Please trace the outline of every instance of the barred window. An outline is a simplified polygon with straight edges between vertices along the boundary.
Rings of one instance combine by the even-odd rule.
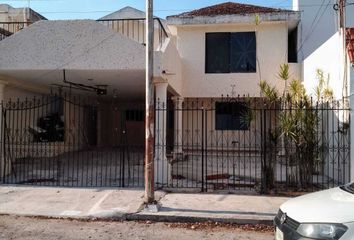
[[[255,32],[237,32],[233,33],[225,32],[219,33],[206,33],[206,60],[205,73],[241,73],[256,72],[256,39]]]
[[[249,130],[250,126],[250,120],[249,116],[250,114],[250,110],[247,104],[243,102],[216,102],[215,121],[215,130]]]

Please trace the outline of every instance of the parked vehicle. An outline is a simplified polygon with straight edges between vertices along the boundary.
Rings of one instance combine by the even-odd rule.
[[[277,215],[274,220],[275,228],[275,240],[303,240],[307,239],[336,240],[350,240],[354,239],[354,182],[343,186],[309,194],[289,200],[282,205],[281,206]]]

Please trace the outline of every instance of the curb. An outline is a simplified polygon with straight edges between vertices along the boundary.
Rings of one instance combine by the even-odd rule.
[[[148,221],[159,222],[182,223],[186,223],[209,222],[216,222],[226,224],[252,225],[268,225],[273,226],[273,219],[262,219],[242,218],[244,217],[236,218],[229,218],[207,217],[184,216],[157,215],[153,214],[142,214],[136,213],[138,214],[127,214],[124,218],[128,221]]]
[[[129,213],[116,215],[116,216],[113,215],[105,217],[89,216],[49,216],[43,215],[21,214],[7,214],[1,213],[0,216],[12,216],[33,218],[46,219],[62,219],[66,220],[87,221],[146,221],[157,222],[180,223],[193,223],[212,222],[216,222],[224,224],[252,225],[266,225],[273,226],[273,220],[268,219],[264,219],[238,218],[228,218],[206,217],[184,216],[158,215],[152,214]]]

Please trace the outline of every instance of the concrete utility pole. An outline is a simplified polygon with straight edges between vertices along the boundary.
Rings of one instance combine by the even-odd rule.
[[[153,73],[153,65],[154,31],[153,6],[153,0],[146,0],[146,89],[146,93],[145,128],[145,190],[145,204],[153,204],[155,199],[154,196],[154,96]]]

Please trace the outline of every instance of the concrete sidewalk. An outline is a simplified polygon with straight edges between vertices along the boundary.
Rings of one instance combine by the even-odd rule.
[[[214,221],[231,223],[254,224],[260,223],[271,224],[274,217],[279,207],[288,198],[226,194],[188,194],[156,192],[156,198],[162,207],[159,212],[152,212],[144,210],[143,199],[144,192],[142,190],[122,189],[64,188],[0,186],[0,214],[16,215],[23,216],[36,216],[60,218],[103,219],[132,220],[143,220],[177,222]]]

